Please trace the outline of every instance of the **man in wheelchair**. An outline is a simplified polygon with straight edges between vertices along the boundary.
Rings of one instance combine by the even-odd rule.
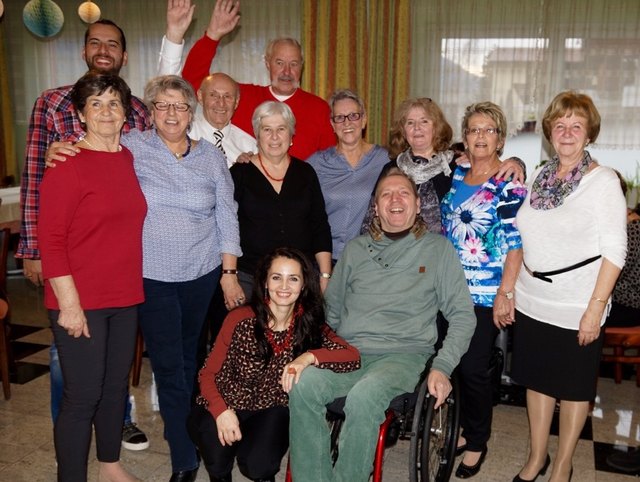
[[[449,323],[447,334],[428,374],[428,390],[437,400],[436,407],[443,403],[451,390],[450,375],[467,349],[476,324],[472,302],[457,253],[445,237],[428,232],[419,214],[420,202],[414,182],[396,167],[380,175],[375,191],[375,219],[368,235],[360,236],[349,243],[336,266],[325,295],[328,323],[347,341],[358,348],[361,354],[361,368],[355,372],[340,374],[308,367],[290,391],[290,446],[291,468],[294,482],[367,481],[372,467],[377,433],[391,399],[403,393],[413,391],[437,340],[436,316],[439,309]],[[345,420],[340,434],[338,459],[333,467],[330,454],[330,431],[325,419],[325,405],[336,398],[345,397]]]

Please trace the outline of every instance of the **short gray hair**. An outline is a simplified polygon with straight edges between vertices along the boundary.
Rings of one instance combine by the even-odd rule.
[[[328,101],[331,111],[333,116],[333,110],[335,103],[341,100],[351,100],[355,102],[358,106],[362,114],[366,113],[364,102],[355,92],[349,89],[340,89],[333,92]]]
[[[271,59],[275,45],[281,43],[290,45],[298,49],[300,54],[301,61],[304,65],[304,56],[303,51],[301,45],[298,40],[291,37],[280,37],[271,40],[267,45],[264,58],[267,62]]]
[[[284,120],[292,137],[295,133],[295,128],[296,120],[292,111],[288,105],[282,102],[274,101],[266,101],[259,105],[255,110],[252,117],[252,125],[256,139],[258,138],[262,120],[263,118],[274,115],[280,115]]]
[[[151,112],[153,109],[153,105],[159,93],[165,92],[168,90],[175,90],[181,92],[189,105],[192,113],[195,112],[197,104],[197,99],[191,84],[179,76],[173,75],[166,75],[153,78],[146,83],[144,90],[144,103]]]

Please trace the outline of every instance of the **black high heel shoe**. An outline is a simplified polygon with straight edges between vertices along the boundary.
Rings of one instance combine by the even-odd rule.
[[[455,474],[457,478],[465,479],[470,478],[474,476],[479,472],[487,454],[487,448],[485,447],[482,451],[479,459],[477,463],[472,466],[467,465],[462,461],[457,468]]]
[[[185,471],[174,472],[171,477],[169,482],[195,482],[197,476],[198,468],[193,469]]]
[[[534,477],[535,478],[530,480],[522,479],[518,473],[513,479],[512,482],[534,482],[539,476],[544,475],[545,475],[550,464],[551,460],[549,455],[548,453],[545,462],[543,466],[539,471],[538,474]]]

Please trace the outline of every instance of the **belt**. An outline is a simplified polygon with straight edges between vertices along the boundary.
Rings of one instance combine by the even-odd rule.
[[[593,262],[601,258],[601,255],[597,255],[567,267],[555,270],[543,272],[535,271],[532,270],[523,262],[526,271],[532,276],[546,282],[552,283],[554,281],[548,277],[553,276],[574,270],[580,268]]]

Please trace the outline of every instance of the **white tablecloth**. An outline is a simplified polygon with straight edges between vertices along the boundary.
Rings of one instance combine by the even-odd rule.
[[[0,189],[0,197],[1,201],[0,206],[0,228],[9,227],[13,233],[19,232],[20,228],[21,213],[20,210],[20,186],[2,189]]]

